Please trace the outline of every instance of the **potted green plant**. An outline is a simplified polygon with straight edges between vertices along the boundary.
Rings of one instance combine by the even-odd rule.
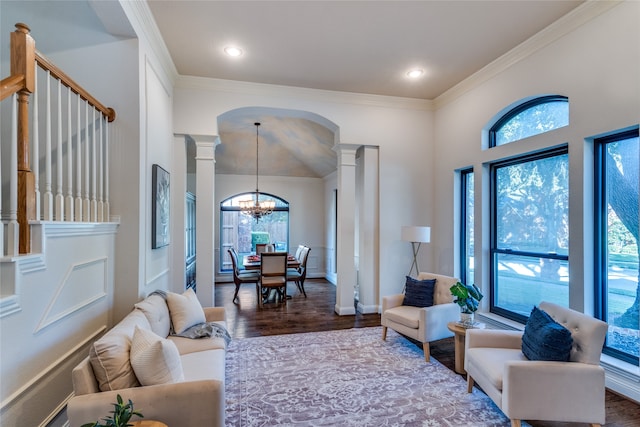
[[[97,421],[94,423],[88,423],[81,426],[82,427],[124,427],[131,426],[134,424],[129,424],[130,419],[135,415],[141,418],[145,418],[140,412],[134,411],[132,400],[129,399],[127,403],[124,403],[123,399],[118,393],[117,398],[117,402],[113,404],[114,410],[110,412],[114,415],[103,419],[104,425]]]
[[[450,288],[451,294],[455,297],[453,302],[459,305],[461,310],[461,324],[472,326],[474,322],[474,315],[478,308],[479,304],[483,297],[483,295],[480,290],[475,284],[468,285],[458,282]]]

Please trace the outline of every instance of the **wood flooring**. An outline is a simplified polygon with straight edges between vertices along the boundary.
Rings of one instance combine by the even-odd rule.
[[[215,295],[216,306],[225,306],[228,329],[233,338],[240,338],[308,332],[376,326],[380,326],[380,314],[359,314],[348,316],[339,316],[334,312],[335,302],[335,287],[324,279],[307,279],[305,282],[306,298],[298,291],[294,284],[289,284],[288,293],[292,298],[285,304],[265,304],[262,309],[258,308],[255,287],[251,284],[242,285],[239,295],[239,299],[236,303],[232,301],[235,285],[231,283],[216,284]],[[608,390],[606,396],[606,427],[640,427],[640,405]],[[454,346],[453,337],[431,343],[431,355],[450,369],[454,369]],[[534,427],[549,427],[582,426],[578,423],[569,423],[526,420]],[[420,349],[420,343],[414,342]]]

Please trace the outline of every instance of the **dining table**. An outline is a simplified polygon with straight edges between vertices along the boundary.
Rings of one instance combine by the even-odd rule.
[[[261,265],[261,259],[259,254],[250,254],[243,257],[243,265],[246,270],[259,270]],[[300,266],[300,262],[293,254],[288,254],[287,261],[287,268],[297,268]]]

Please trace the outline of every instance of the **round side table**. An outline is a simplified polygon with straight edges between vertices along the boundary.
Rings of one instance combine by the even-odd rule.
[[[131,423],[135,427],[169,427],[164,423],[159,421],[147,420],[141,420],[137,421]]]
[[[455,372],[463,375],[467,373],[464,368],[465,352],[465,338],[467,329],[484,329],[484,323],[478,323],[472,327],[465,327],[457,322],[450,322],[446,325],[450,331],[454,333],[455,357]]]

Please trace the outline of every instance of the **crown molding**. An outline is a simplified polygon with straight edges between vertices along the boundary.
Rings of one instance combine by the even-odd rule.
[[[595,0],[589,0],[584,3],[506,53],[434,99],[434,108],[438,109],[452,102],[464,94],[506,70],[526,58],[616,6],[624,2],[624,0],[605,1]]]
[[[150,48],[171,85],[174,85],[179,74],[171,57],[168,49],[163,39],[146,1],[141,1],[119,0],[122,7],[135,30],[139,40],[143,35]]]
[[[175,88],[213,91],[230,93],[276,97],[280,98],[287,97],[324,102],[361,105],[379,107],[429,111],[434,111],[433,101],[422,99],[397,97],[315,89],[299,87],[257,83],[229,80],[179,75],[175,83]]]
[[[146,1],[130,1],[120,0],[120,4],[136,30],[144,35],[161,66],[174,88],[192,89],[277,97],[290,97],[316,101],[367,106],[427,111],[434,111],[452,102],[461,96],[588,22],[625,1],[621,0],[602,1],[598,0],[588,0],[544,29],[451,88],[433,100],[397,97],[336,91],[218,79],[179,75]]]

